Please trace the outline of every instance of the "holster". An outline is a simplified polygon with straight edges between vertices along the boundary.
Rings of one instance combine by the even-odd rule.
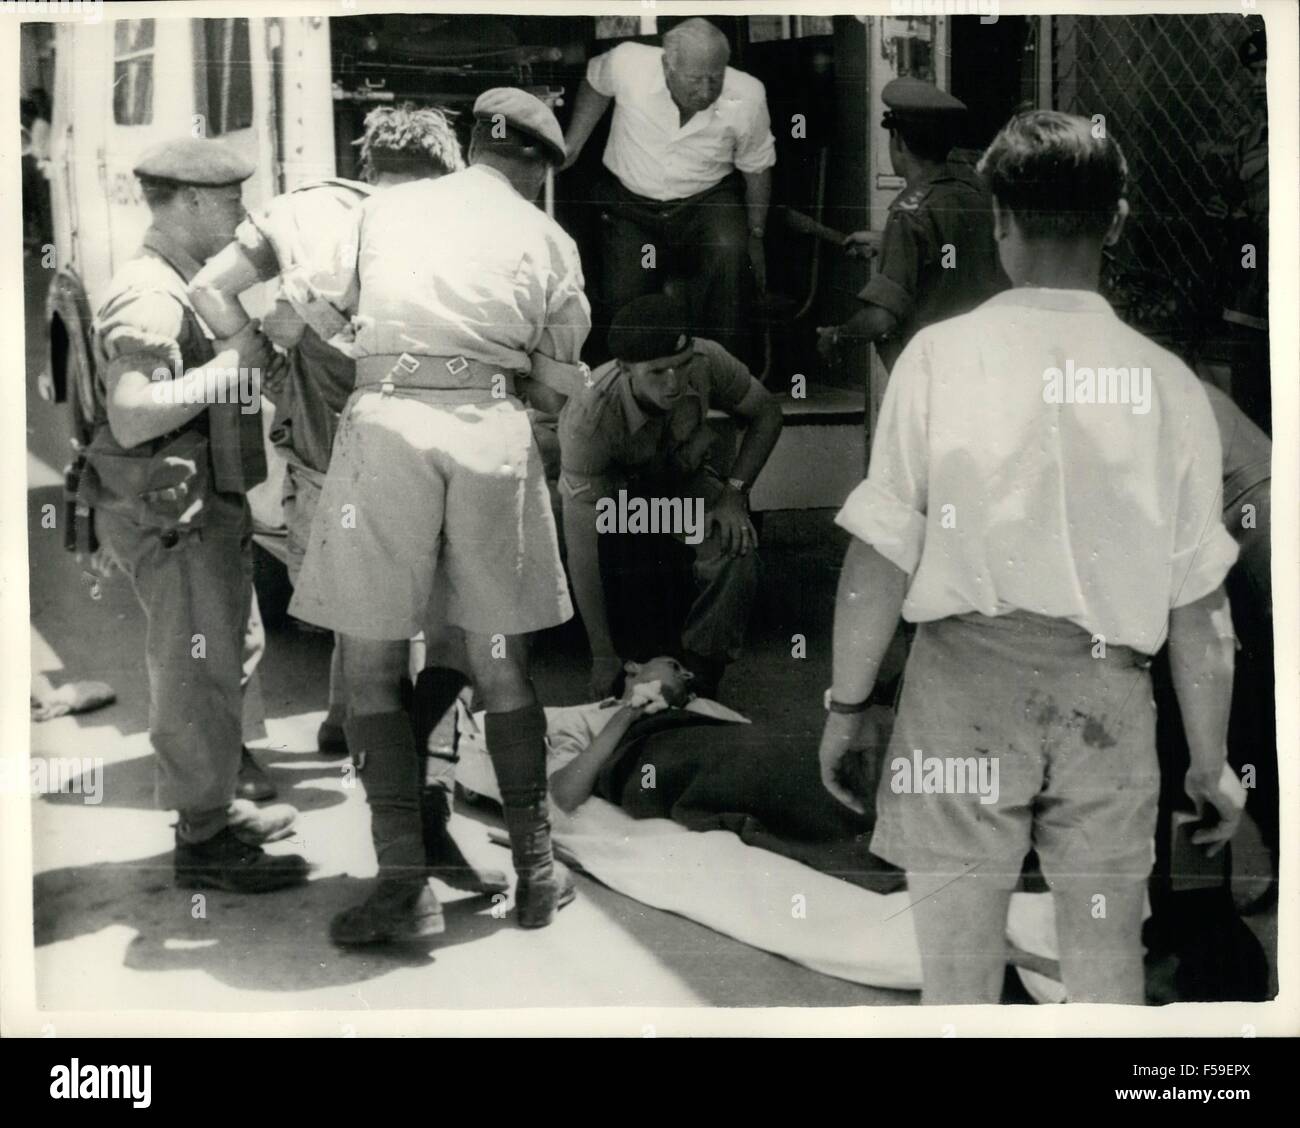
[[[208,438],[192,429],[162,441],[152,454],[91,447],[87,450],[77,498],[79,508],[102,509],[121,514],[137,524],[165,531],[188,531],[205,525],[212,488]]]

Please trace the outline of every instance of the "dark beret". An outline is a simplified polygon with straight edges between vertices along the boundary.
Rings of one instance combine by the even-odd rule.
[[[663,294],[651,294],[633,300],[616,313],[608,333],[607,342],[613,356],[627,364],[659,359],[681,353],[690,345],[692,337],[685,309],[679,302]]]
[[[162,142],[148,149],[132,169],[137,176],[198,186],[213,187],[241,183],[253,175],[256,167],[225,142],[206,139],[184,138]]]
[[[499,115],[508,126],[533,138],[545,148],[552,163],[561,164],[568,157],[562,130],[553,112],[541,100],[521,89],[508,87],[497,87],[486,91],[478,97],[473,106],[473,116],[479,120],[492,120]]]

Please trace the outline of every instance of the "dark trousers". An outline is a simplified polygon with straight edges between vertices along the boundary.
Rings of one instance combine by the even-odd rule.
[[[602,219],[602,274],[600,318],[596,335],[599,348],[603,349],[605,332],[615,312],[638,296],[670,289],[686,303],[694,334],[714,340],[743,361],[752,362],[748,316],[753,290],[752,268],[748,256],[748,233],[741,189],[733,176],[701,194],[674,201],[655,201],[628,191],[614,176],[606,174],[598,190]]]

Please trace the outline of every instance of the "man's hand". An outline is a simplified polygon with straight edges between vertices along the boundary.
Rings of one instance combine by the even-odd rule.
[[[849,256],[858,258],[869,259],[879,253],[881,238],[880,233],[865,230],[851,233],[844,240],[842,245]]]
[[[838,355],[842,330],[840,326],[817,327],[817,350],[823,361],[832,362]]]
[[[588,688],[593,700],[601,700],[610,696],[613,683],[623,668],[623,661],[615,655],[593,655]]]
[[[730,556],[742,556],[758,546],[757,534],[752,524],[743,495],[728,486],[713,507],[708,517],[708,526],[710,530],[716,525],[722,550]]]
[[[261,331],[260,322],[254,319],[250,321],[235,334],[227,338],[213,340],[213,346],[217,353],[232,349],[236,350],[240,367],[261,369],[269,365],[273,353],[271,342]]]
[[[766,264],[764,238],[751,234],[748,240],[748,252],[750,261],[753,268],[757,290],[759,294],[766,293],[767,287]]]
[[[1226,768],[1211,780],[1194,770],[1189,770],[1185,778],[1185,791],[1195,805],[1198,815],[1205,816],[1207,804],[1219,817],[1214,825],[1195,831],[1192,836],[1193,844],[1211,847],[1206,853],[1211,857],[1217,855],[1234,836],[1238,828],[1244,805],[1244,791],[1231,770]]]
[[[818,753],[821,781],[828,792],[844,805],[861,814],[866,814],[866,808],[859,798],[842,786],[838,779],[840,763],[851,748],[859,746],[865,714],[828,713]]]

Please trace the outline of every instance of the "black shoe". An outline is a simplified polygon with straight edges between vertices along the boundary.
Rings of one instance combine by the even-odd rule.
[[[321,723],[318,729],[317,738],[318,750],[322,756],[333,758],[341,758],[349,755],[349,750],[343,726],[332,722],[327,719]]]
[[[229,826],[214,837],[199,843],[187,843],[177,838],[174,856],[175,884],[183,888],[198,889],[214,889],[247,894],[267,893],[301,884],[307,879],[308,867],[305,859],[297,855],[269,855],[258,846],[242,842]]]
[[[273,799],[277,796],[277,790],[264,770],[256,761],[247,747],[242,747],[241,752],[241,760],[236,784],[235,797],[258,802]]]
[[[336,915],[330,924],[330,938],[336,945],[355,946],[422,939],[443,933],[446,926],[440,903],[424,879],[411,880],[381,879],[375,889],[365,901]]]
[[[509,891],[509,882],[505,872],[476,867],[465,857],[450,832],[449,823],[451,813],[450,796],[442,786],[423,787],[420,798],[421,814],[425,853],[430,875],[443,881],[454,889],[468,892],[488,894]]]
[[[538,928],[550,925],[557,911],[576,899],[576,888],[571,875],[563,864],[555,859],[551,876],[543,880],[521,878],[516,889],[516,914],[520,926],[526,928]]]

